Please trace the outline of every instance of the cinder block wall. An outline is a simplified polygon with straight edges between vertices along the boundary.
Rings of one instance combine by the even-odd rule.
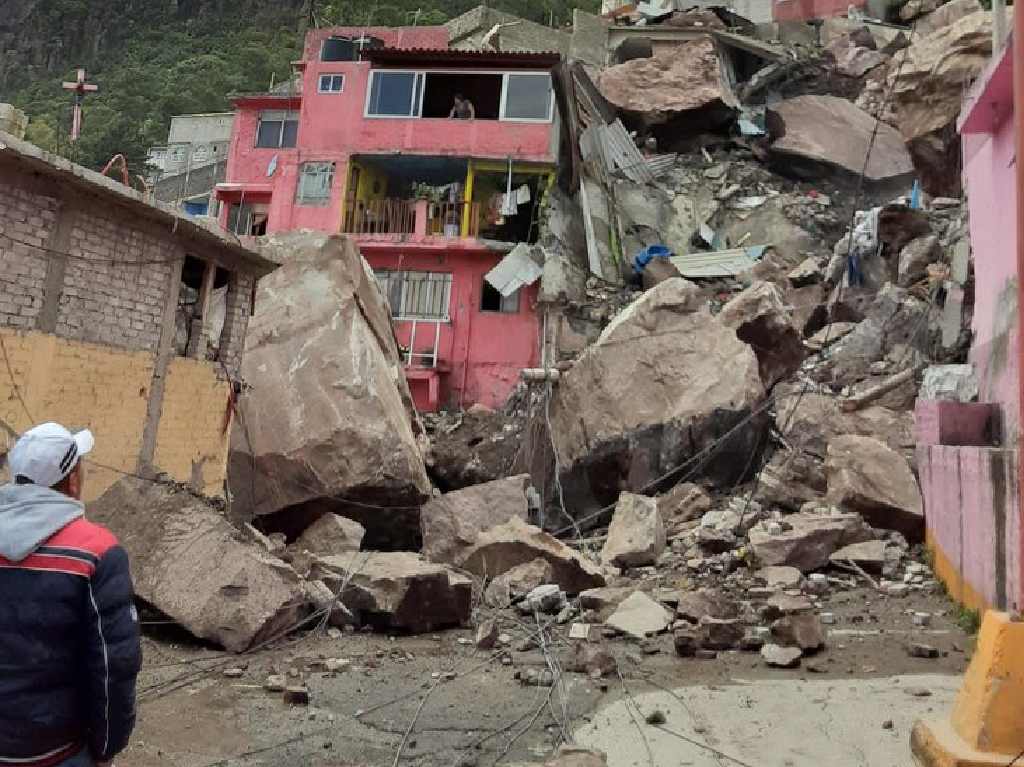
[[[71,427],[89,427],[97,437],[97,447],[88,470],[87,501],[97,497],[125,472],[163,472],[208,494],[222,495],[227,463],[230,381],[239,370],[255,278],[237,271],[229,289],[220,362],[177,358],[174,349],[174,315],[185,254],[216,261],[215,256],[185,247],[173,231],[94,198],[74,195],[29,173],[4,166],[0,188],[0,333],[10,361],[10,373],[0,354],[0,454],[33,421],[55,420]]]

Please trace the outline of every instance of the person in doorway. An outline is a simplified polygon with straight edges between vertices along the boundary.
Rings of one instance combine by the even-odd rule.
[[[448,118],[457,119],[475,119],[475,108],[472,103],[460,93],[455,93],[453,100],[454,102]]]
[[[141,662],[139,627],[127,554],[108,530],[84,519],[82,457],[94,447],[93,435],[86,430],[74,434],[56,423],[44,423],[22,434],[6,457],[11,482],[0,487],[0,767],[105,767],[126,747],[135,723],[135,685]]]

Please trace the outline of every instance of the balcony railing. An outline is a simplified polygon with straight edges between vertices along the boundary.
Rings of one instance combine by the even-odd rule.
[[[450,202],[436,203],[423,200],[408,200],[391,198],[364,201],[350,201],[345,204],[343,232],[356,235],[413,235],[450,238],[478,237],[480,204],[473,202]]]

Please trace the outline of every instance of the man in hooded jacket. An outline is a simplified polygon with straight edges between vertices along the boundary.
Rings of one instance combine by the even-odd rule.
[[[139,630],[127,555],[109,530],[85,520],[81,499],[84,473],[80,458],[94,447],[93,435],[87,430],[73,434],[59,424],[45,423],[27,431],[7,454],[11,483],[0,487],[0,767],[104,767],[126,746],[135,722],[135,680],[141,664]]]

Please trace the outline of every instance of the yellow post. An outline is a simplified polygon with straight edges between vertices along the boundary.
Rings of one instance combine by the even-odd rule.
[[[1021,723],[1021,713],[1024,709],[1024,622],[1013,620],[1007,613],[988,611],[985,615],[974,653],[950,717],[915,722],[911,737],[911,748],[917,763],[926,767],[1005,767],[1013,758],[1024,752],[1024,727]]]
[[[475,172],[474,161],[469,159],[467,165],[467,171],[464,192],[464,206],[461,227],[461,236],[468,237],[471,231],[470,227],[472,212],[472,201]]]

